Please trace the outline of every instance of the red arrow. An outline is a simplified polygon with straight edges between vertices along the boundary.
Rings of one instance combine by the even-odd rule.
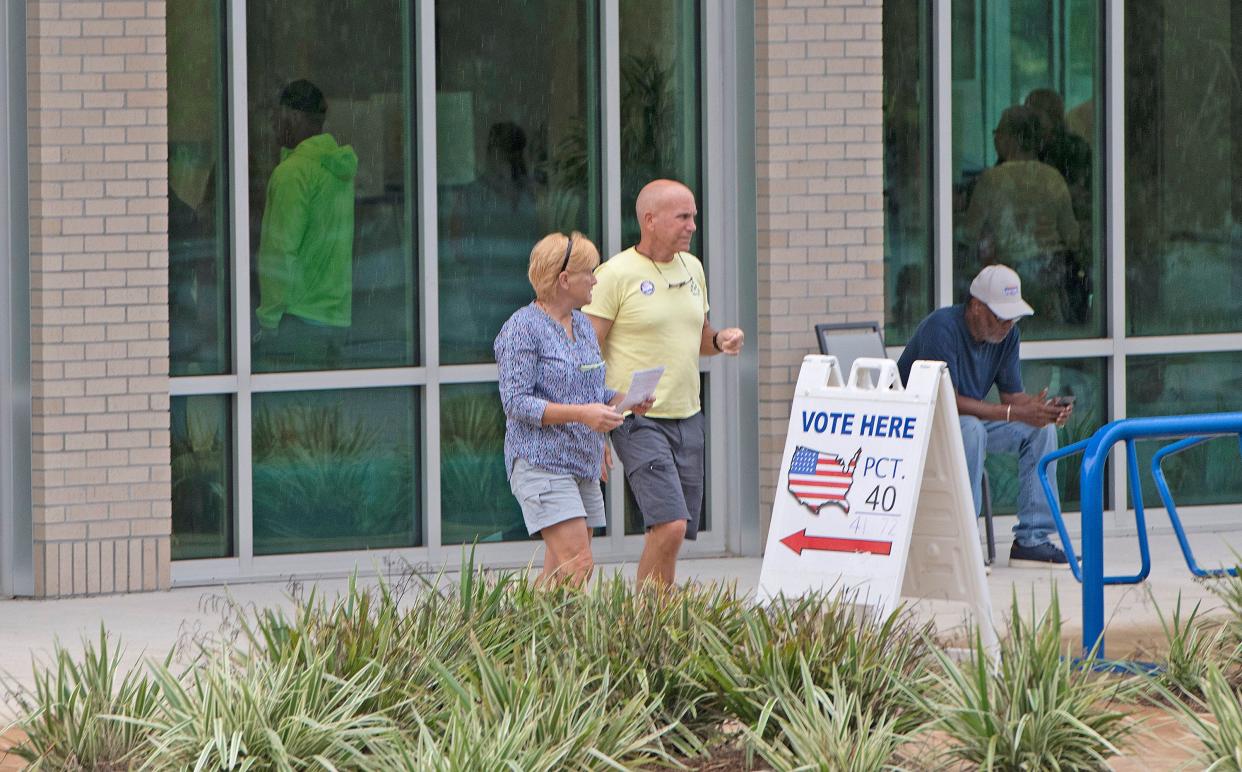
[[[879,555],[887,555],[891,554],[892,543],[883,541],[814,536],[808,536],[805,528],[779,540],[797,554],[801,555],[804,550],[810,550],[855,553],[869,553]]]

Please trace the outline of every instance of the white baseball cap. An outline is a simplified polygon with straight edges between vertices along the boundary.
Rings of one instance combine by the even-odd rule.
[[[983,268],[970,284],[970,294],[988,306],[1000,320],[1012,320],[1035,314],[1033,308],[1021,298],[1021,279],[1014,270],[1004,265],[994,264]]]

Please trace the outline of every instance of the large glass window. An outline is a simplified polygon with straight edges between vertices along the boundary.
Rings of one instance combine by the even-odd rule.
[[[929,41],[930,5],[922,0],[888,0],[883,4],[884,106],[885,300],[885,338],[890,345],[904,344],[922,318],[934,308],[934,251],[932,245],[932,170],[930,66],[932,61]],[[863,94],[840,94],[846,108],[864,107]]]
[[[1237,298],[1242,295],[1242,81],[1237,77],[1242,60],[1242,5],[1235,2],[1175,2],[1171,0],[1129,0],[1125,3],[1126,293],[1128,334],[1140,335],[1242,331]]]
[[[488,0],[458,0],[436,4],[436,96],[437,114],[440,360],[444,365],[493,361],[492,343],[502,324],[514,310],[534,299],[526,275],[529,253],[535,242],[546,232],[580,230],[601,244],[598,5],[570,0],[545,0],[511,3]]]
[[[230,259],[228,205],[228,157],[225,137],[228,115],[226,108],[224,58],[221,46],[224,23],[221,3],[210,0],[185,0],[168,4],[166,26],[168,41],[168,184],[170,367],[172,376],[221,374],[230,371],[229,308]]]
[[[683,182],[695,192],[700,214],[705,211],[700,162],[699,3],[695,0],[629,0],[620,4],[620,123],[622,248],[636,244],[640,238],[634,209],[639,190],[651,180],[668,177]],[[702,253],[705,249],[701,238],[691,247]],[[700,233],[705,233],[703,216],[698,217]]]
[[[256,0],[241,3],[180,0],[169,3],[170,336],[172,385],[173,555],[187,576],[270,570],[266,556],[419,547],[528,540],[519,505],[510,491],[503,459],[505,420],[491,367],[493,340],[506,318],[534,297],[526,276],[531,246],[547,232],[581,230],[602,247],[636,243],[635,199],[642,186],[656,177],[682,180],[697,193],[701,229],[707,216],[703,151],[705,50],[701,0],[626,0],[604,15],[605,4],[572,0],[455,0],[421,5],[410,0]],[[420,459],[439,458],[430,490],[424,505]],[[621,232],[604,233],[604,196],[611,211],[620,210]],[[605,139],[619,139],[607,149],[620,177],[605,185]],[[623,485],[607,490],[621,529]],[[436,158],[415,157],[434,131]],[[244,57],[229,50],[239,29],[245,29]],[[616,125],[603,125],[604,103],[617,105]],[[345,565],[349,557],[318,556],[323,566]],[[429,302],[438,306],[438,319],[421,325]],[[434,180],[418,172],[422,163],[434,163]],[[245,16],[242,25],[225,17],[235,8]],[[204,567],[193,560],[238,558]]]
[[[250,175],[252,352],[255,371],[324,370],[415,365],[417,354],[417,265],[413,237],[411,130],[411,39],[408,3],[403,0],[355,0],[346,4],[324,0],[269,0],[247,4]]]
[[[1242,352],[1131,357],[1126,363],[1126,389],[1129,415],[1135,417],[1237,411],[1242,409]],[[1226,436],[1201,445],[1167,459],[1163,467],[1174,499],[1178,506],[1242,501],[1242,450],[1236,436]],[[1151,455],[1166,442],[1139,442],[1140,467],[1144,483],[1144,501],[1150,506],[1161,506],[1149,473]]]
[[[172,523],[171,559],[219,558],[235,556],[232,459],[232,425],[229,397],[221,395],[176,397],[171,400],[170,415]]]
[[[954,45],[952,76],[954,251],[954,298],[961,301],[972,278],[984,264],[1003,263],[1015,269],[1023,278],[1023,294],[1036,309],[1036,316],[1024,323],[1024,335],[1028,340],[1103,335],[1103,264],[1100,239],[1102,220],[1097,194],[1100,164],[1093,132],[1099,65],[1097,34],[1100,3],[1095,0],[957,0],[952,4]]]
[[[418,393],[412,388],[389,388],[256,394],[253,398],[254,413],[252,434],[254,549],[255,555],[417,546],[422,540],[415,479],[418,461]]]
[[[441,484],[442,540],[443,544],[521,540],[527,538],[520,507],[511,492],[504,460],[505,417],[496,383],[445,385],[441,392]]]

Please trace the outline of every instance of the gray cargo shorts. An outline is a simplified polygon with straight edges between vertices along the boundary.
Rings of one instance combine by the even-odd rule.
[[[645,527],[681,520],[687,521],[686,539],[696,540],[702,512],[705,471],[705,418],[701,412],[685,419],[664,419],[630,415],[625,418],[623,424],[611,432],[611,439],[643,518]]]
[[[510,480],[511,488],[521,507],[528,534],[533,535],[552,525],[574,518],[585,518],[588,528],[600,528],[606,525],[605,510],[599,481],[551,472],[532,465],[522,458],[516,458]]]

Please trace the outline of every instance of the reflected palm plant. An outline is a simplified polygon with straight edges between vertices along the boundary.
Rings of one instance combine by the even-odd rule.
[[[171,449],[172,550],[174,558],[219,557],[228,552],[227,535],[223,531],[228,519],[228,488],[225,482],[225,462],[227,451],[221,429],[214,419],[186,409],[185,431],[173,431],[170,439]]]
[[[511,493],[503,460],[505,427],[505,415],[496,394],[476,392],[444,400],[441,411],[442,431],[441,481],[444,542],[451,543],[475,540],[522,539],[525,535],[517,505]]]
[[[327,408],[319,406],[297,406],[256,410],[253,428],[255,539],[266,539],[272,552],[305,550],[308,541],[331,540],[331,547],[342,548],[411,545],[414,520],[412,516],[413,490],[410,452],[385,440],[380,430],[360,419],[350,420],[340,405]]]
[[[622,160],[623,190],[637,192],[641,186],[655,177],[668,174],[675,164],[674,132],[676,125],[673,96],[675,87],[672,68],[664,66],[654,50],[649,49],[643,53],[624,57],[621,64],[621,147],[630,150]]]
[[[624,56],[621,61],[620,109],[621,187],[625,201],[633,201],[641,187],[653,179],[676,175],[678,148],[675,133],[677,126],[674,67],[664,64],[652,48],[640,54]],[[576,224],[577,206],[582,200],[589,183],[592,160],[590,156],[587,124],[575,118],[546,167],[557,191],[552,194],[551,216],[554,227],[569,227]]]

